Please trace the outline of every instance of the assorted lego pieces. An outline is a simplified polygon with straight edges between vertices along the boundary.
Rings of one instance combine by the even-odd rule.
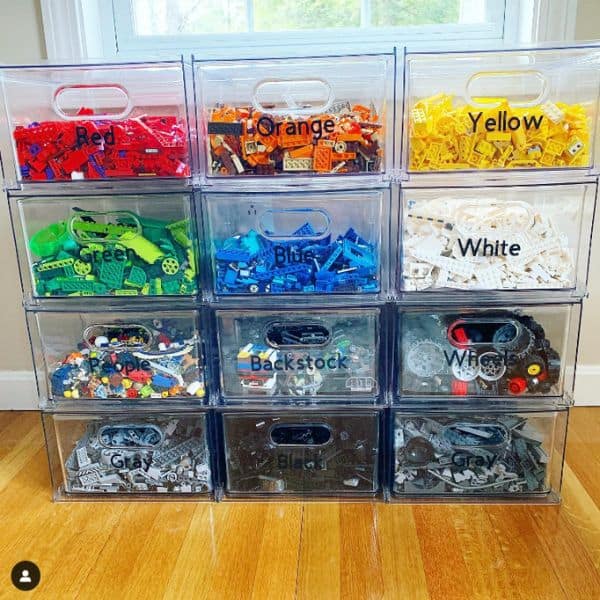
[[[550,492],[549,454],[552,450],[552,413],[510,414],[484,414],[466,412],[462,414],[439,415],[433,414],[412,415],[394,414],[394,471],[393,492],[400,495],[431,496],[447,494],[456,495],[507,495],[544,494]],[[558,431],[557,436],[567,433]]]
[[[392,496],[551,497],[561,484],[552,456],[564,450],[568,396],[572,390],[578,294],[585,286],[586,261],[580,248],[594,212],[568,206],[563,186],[550,212],[541,186],[533,202],[521,201],[515,186],[490,184],[486,191],[461,194],[458,189],[478,190],[483,170],[529,169],[522,182],[536,169],[585,169],[595,175],[594,140],[598,84],[596,50],[583,49],[449,55],[405,52],[404,104],[396,100],[395,54],[249,61],[193,61],[195,106],[188,105],[184,63],[145,63],[80,67],[0,69],[12,152],[8,184],[19,199],[24,235],[16,241],[28,253],[21,272],[32,272],[33,298],[27,309],[41,340],[35,359],[48,402],[42,406],[54,479],[65,494],[195,494],[213,498],[212,445],[225,469],[214,496],[373,495],[383,489],[380,465],[386,464]],[[93,212],[63,195],[68,210],[38,217],[53,196],[36,199],[25,184],[71,181],[85,181],[105,203]],[[154,178],[178,178],[187,191],[175,192],[202,207],[198,222],[207,227],[207,257],[199,262],[194,206],[179,212],[151,205]],[[454,303],[418,306],[419,295],[394,309],[394,322],[383,317],[387,293],[432,290],[486,291],[476,309]],[[495,290],[563,290],[564,305],[498,308]],[[400,228],[393,261],[388,259],[392,188],[388,181],[401,182]],[[295,190],[273,187],[241,189],[237,177],[304,177]],[[426,188],[418,173],[462,171],[461,188]],[[209,301],[216,329],[199,339],[197,308]],[[146,296],[155,298],[157,319],[134,318],[133,310]],[[134,180],[144,189],[119,204],[120,189],[108,180]],[[80,313],[82,298],[101,298],[109,308]],[[185,114],[197,116],[198,144],[191,149]],[[268,295],[294,295],[299,307],[276,307]],[[205,376],[219,360],[220,385],[205,389]],[[339,294],[321,308],[298,295]],[[222,296],[259,296],[247,309],[234,310],[235,299]],[[370,184],[348,192],[349,175],[367,175]],[[396,162],[394,128],[403,133],[403,163]],[[196,297],[212,267],[213,296]],[[391,291],[384,266],[401,262]],[[230,182],[198,188],[201,178],[231,178]],[[155,89],[171,90],[170,104],[157,102]],[[336,176],[317,193],[305,184]],[[390,395],[387,375],[392,375],[394,404],[384,411]],[[72,297],[76,307],[62,306],[54,297]],[[385,373],[380,361],[397,363],[395,373]],[[393,435],[380,436],[385,417]],[[398,337],[391,360],[391,330]],[[415,179],[416,199],[406,195]],[[581,82],[571,94],[572,77]],[[401,103],[407,115],[395,116]],[[490,189],[505,189],[496,199]]]
[[[212,490],[212,480],[205,415],[177,417],[178,416],[158,416],[126,420],[111,417],[89,420],[86,425],[85,417],[81,416],[79,426],[85,426],[85,432],[65,461],[65,492],[74,494],[85,493],[117,494],[122,493],[205,494]],[[56,426],[66,428],[70,421],[61,422],[57,415]]]
[[[290,116],[279,116],[260,111],[251,106],[217,106],[210,110],[207,127],[209,162],[209,175],[226,177],[245,175],[271,176],[278,175],[376,173],[382,171],[383,147],[383,125],[373,104],[369,107],[344,101],[336,101],[325,113],[304,118]]]
[[[83,341],[70,351],[60,363],[52,365],[50,369],[50,392],[53,398],[102,400],[109,399],[144,400],[186,397],[199,401],[205,396],[204,369],[198,349],[198,335],[191,324],[183,329],[180,321],[156,319],[152,322],[91,325],[83,334]]]
[[[575,223],[579,217],[566,204],[554,219],[527,202],[502,199],[441,197],[423,201],[410,200],[404,205],[402,240],[402,290],[407,291],[419,291],[432,289],[485,290],[508,289],[556,289],[574,287],[575,280],[573,248],[565,229]]]
[[[216,240],[214,253],[216,264],[215,282],[216,294],[340,293],[374,293],[379,291],[379,263],[376,247],[364,239],[352,228],[332,240],[331,234],[319,238],[311,224],[307,222],[291,234],[290,239],[274,239],[273,232],[263,235],[252,229],[243,234],[237,234],[221,242]]]
[[[352,309],[331,314],[313,311],[308,316],[265,312],[245,313],[218,311],[222,380],[222,394],[226,397],[269,397],[374,396],[378,393],[378,353],[377,330],[379,318],[379,309],[362,309],[353,314]]]
[[[420,99],[412,104],[409,110],[409,148],[408,167],[410,171],[430,171],[490,169],[572,168],[585,167],[590,164],[590,119],[583,105],[549,101],[537,106],[525,107],[513,106],[506,98],[482,99],[482,106],[459,105],[451,95],[440,93],[433,96]]]
[[[292,494],[375,494],[379,488],[379,414],[375,412],[356,411],[343,413],[320,413],[313,415],[300,412],[292,414],[272,414],[236,413],[223,415],[223,426],[226,451],[227,493],[233,495],[257,494],[261,495]]]
[[[192,295],[197,292],[195,241],[189,219],[170,222],[147,218],[130,211],[92,212],[73,208],[69,219],[49,224],[36,232],[29,240],[30,254],[39,258],[31,266],[36,296],[85,296]]]
[[[79,180],[117,178],[157,177],[189,177],[191,173],[186,125],[183,120],[175,116],[144,116],[112,121],[104,119],[95,120],[92,109],[82,107],[77,113],[82,119],[63,121],[34,121],[27,125],[16,125],[13,134],[22,181]]]
[[[445,312],[402,313],[400,328],[401,342],[399,348],[401,354],[400,393],[409,394],[467,396],[562,395],[560,384],[563,367],[559,353],[552,346],[541,324],[532,317],[507,310],[457,313]],[[560,317],[558,312],[553,318],[555,322]]]

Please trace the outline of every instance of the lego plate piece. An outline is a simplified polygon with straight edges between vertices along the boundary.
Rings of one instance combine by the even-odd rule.
[[[126,319],[122,314],[98,313],[29,313],[30,327],[39,333],[39,346],[36,350],[36,373],[41,390],[48,385],[47,397],[56,401],[85,399],[104,400],[121,399],[126,401],[186,398],[201,402],[205,395],[204,363],[200,348],[200,337],[196,327],[196,316],[192,311],[177,313],[156,313],[153,317],[143,313],[128,314]]]
[[[477,496],[518,497],[554,496],[550,499],[556,501],[559,493],[567,422],[567,411],[540,411],[522,413],[470,411],[455,413],[436,413],[406,414],[399,412],[393,413],[393,440],[394,458],[392,492],[394,496],[452,497],[456,498]]]
[[[343,413],[259,413],[222,413],[226,468],[226,495],[235,496],[330,495],[374,495],[379,489],[379,459],[380,415],[377,411],[355,411]]]
[[[399,309],[398,376],[398,394],[403,395],[426,395],[458,398],[483,396],[492,397],[561,396],[572,393],[573,375],[579,324],[580,304],[460,310],[447,309],[431,311],[408,309]]]
[[[197,293],[197,250],[198,244],[189,195],[168,195],[161,196],[105,196],[74,198],[11,198],[13,213],[22,226],[16,233],[26,239],[17,241],[27,250],[21,260],[28,259],[27,269],[31,274],[31,293],[35,297],[126,296],[147,296],[178,295],[191,296]]]
[[[256,295],[295,294],[373,294],[381,291],[381,262],[380,253],[389,198],[387,192],[378,190],[361,192],[275,195],[259,194],[206,194],[206,201],[215,293],[219,295],[241,294]]]
[[[384,55],[220,62],[194,61],[194,74],[197,84],[197,102],[201,108],[202,129],[205,135],[202,150],[205,155],[207,177],[316,175],[335,174],[381,174],[387,170],[393,141],[392,109],[394,82],[394,54]]]
[[[512,50],[492,52],[422,53],[408,53],[406,57],[407,83],[405,109],[405,166],[409,172],[460,171],[477,170],[591,168],[596,162],[593,145],[597,116],[600,47],[580,47],[530,50]]]
[[[227,398],[252,398],[259,400],[269,397],[283,397],[310,398],[330,396],[339,397],[376,397],[379,391],[378,353],[379,349],[378,334],[379,308],[363,309],[325,310],[315,311],[308,315],[302,312],[286,311],[240,311],[216,310],[221,366],[222,395]]]
[[[49,456],[53,473],[61,471],[61,489],[56,491],[68,494],[209,494],[212,490],[211,464],[207,438],[207,421],[204,413],[193,415],[157,415],[152,417],[135,415],[117,416],[98,416],[51,414],[44,414],[44,424],[48,435],[55,435],[57,440],[48,447],[58,446],[58,456]],[[56,465],[60,458],[64,456],[64,464]]]
[[[596,184],[511,187],[434,189],[402,189],[401,269],[399,286],[401,291],[462,290],[570,290],[577,295],[585,293],[596,191]]]
[[[186,178],[192,176],[187,121],[183,61],[165,61],[155,63],[136,63],[65,66],[50,65],[1,67],[0,74],[5,105],[7,109],[7,147],[3,149],[3,159],[12,159],[15,172],[7,175],[8,180],[23,183],[145,178]]]

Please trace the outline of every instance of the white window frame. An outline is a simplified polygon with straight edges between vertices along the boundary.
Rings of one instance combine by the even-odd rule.
[[[181,53],[193,53],[204,58],[258,57],[333,53],[390,51],[393,46],[407,46],[412,49],[438,49],[491,48],[546,42],[565,42],[574,38],[578,0],[489,0],[488,9],[489,24],[475,25],[462,24],[417,26],[393,28],[295,31],[282,34],[273,32],[259,33],[163,36],[135,36],[130,14],[120,1],[115,3],[110,0],[41,0],[42,15],[48,56],[49,60],[66,60],[77,62],[92,59],[118,60],[142,59],[148,57],[173,57]]]

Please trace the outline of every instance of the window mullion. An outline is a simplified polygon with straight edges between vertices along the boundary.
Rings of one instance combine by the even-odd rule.
[[[371,0],[361,0],[361,28],[367,28],[371,26]]]
[[[254,32],[254,0],[246,0],[246,9],[247,27],[247,31],[250,33]]]

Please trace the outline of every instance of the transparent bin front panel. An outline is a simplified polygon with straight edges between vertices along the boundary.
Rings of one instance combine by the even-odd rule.
[[[232,496],[323,495],[373,495],[380,489],[379,476],[380,413],[376,411],[354,411],[342,413],[317,412],[312,414],[304,412],[265,413],[243,412],[222,414],[226,470],[226,494]]]
[[[387,230],[389,197],[387,189],[345,192],[288,194],[205,194],[209,244],[214,290],[217,295],[242,294],[257,295],[294,294],[377,293],[382,290],[382,262],[385,249],[384,234]]]
[[[401,192],[401,211],[400,266],[398,274],[400,291],[501,290],[567,290],[582,295],[586,289],[597,184],[575,184],[571,185],[473,188],[403,188]]]
[[[441,396],[455,400],[462,397],[499,396],[515,399],[532,396],[571,397],[573,390],[581,308],[581,304],[550,304],[534,306],[509,306],[497,308],[465,309],[450,307],[442,309],[399,309],[399,320],[396,369],[399,396]]]
[[[318,397],[329,396],[349,398],[370,396],[375,397],[379,391],[379,308],[363,309],[318,310],[304,311],[216,311],[219,342],[222,396],[226,398],[246,398],[260,401],[268,397]]]
[[[59,197],[11,197],[10,202],[25,294],[38,298],[51,297],[112,296],[190,296],[198,293],[198,238],[190,195],[184,194],[130,195]]]
[[[596,170],[598,159],[596,144],[598,101],[600,78],[600,46],[575,48],[481,52],[433,53],[407,53],[405,67],[406,85],[403,157],[404,168],[410,173],[443,171],[555,169],[575,168]]]
[[[180,399],[201,403],[205,395],[205,369],[201,335],[195,310],[183,311],[66,313],[62,312],[28,312],[29,327],[32,341],[38,387],[41,395],[56,401],[73,400],[106,400],[121,399],[125,403],[137,401],[154,401]]]
[[[183,65],[181,61],[64,66],[51,65],[0,68],[5,110],[2,155],[7,183],[28,183],[116,179],[179,178],[190,177],[191,171]]]
[[[273,176],[352,174],[384,174],[392,168],[394,131],[393,133],[395,55],[387,54],[339,57],[270,59],[222,62],[194,61],[201,161],[207,177]]]
[[[417,497],[444,500],[449,498],[466,500],[490,497],[519,500],[529,498],[558,502],[561,484],[568,413],[565,409],[556,411],[548,410],[525,412],[492,412],[478,410],[459,412],[429,412],[425,410],[415,413],[392,411],[393,467],[391,490],[395,499]]]
[[[128,414],[70,413],[43,413],[43,419],[55,497],[61,499],[83,495],[179,495],[210,496],[213,489],[210,453],[208,441],[208,421],[206,413],[156,413],[150,416],[137,413]]]

